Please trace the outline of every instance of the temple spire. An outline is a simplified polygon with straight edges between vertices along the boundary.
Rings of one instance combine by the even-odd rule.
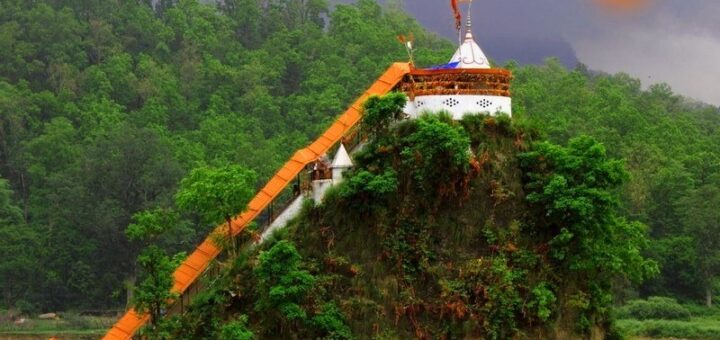
[[[471,32],[472,25],[471,14],[472,0],[469,1],[467,16],[467,20],[466,27],[468,32]]]
[[[455,68],[491,68],[488,59],[477,43],[475,42],[472,31],[472,24],[471,11],[472,1],[469,1],[466,24],[466,31],[464,40],[460,42],[460,46],[451,59],[450,63],[458,65]]]

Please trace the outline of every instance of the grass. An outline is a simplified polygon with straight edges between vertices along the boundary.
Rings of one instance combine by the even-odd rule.
[[[66,313],[56,320],[50,320],[28,319],[25,323],[18,325],[14,324],[11,320],[4,320],[0,321],[0,338],[7,336],[14,336],[10,338],[27,339],[32,339],[36,336],[45,338],[52,335],[76,338],[96,338],[102,334],[113,325],[115,318],[111,317],[81,316],[77,314]]]
[[[617,330],[631,339],[720,339],[720,308],[715,307],[711,308],[692,304],[680,304],[671,299],[663,298],[651,298],[647,300],[630,301],[627,305],[617,309],[619,318],[615,324]],[[684,310],[682,314],[674,313],[679,309]]]
[[[645,320],[625,319],[617,320],[616,325],[617,329],[627,336],[634,337],[657,338],[707,339],[720,339],[720,320],[716,317],[699,317],[686,320]]]

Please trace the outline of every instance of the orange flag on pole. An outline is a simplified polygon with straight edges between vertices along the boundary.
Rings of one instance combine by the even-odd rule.
[[[462,26],[462,16],[459,10],[458,5],[458,1],[456,0],[450,0],[454,16],[455,17],[456,27],[457,30],[460,30]]]

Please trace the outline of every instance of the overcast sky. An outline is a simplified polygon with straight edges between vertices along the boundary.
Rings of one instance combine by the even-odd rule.
[[[501,60],[511,58],[525,62],[535,62],[545,56],[560,56],[564,63],[570,65],[575,63],[574,57],[594,69],[613,73],[623,71],[641,79],[644,85],[660,82],[669,83],[676,92],[720,106],[720,9],[720,0],[651,0],[652,5],[647,10],[630,15],[610,14],[595,7],[591,0],[475,0],[472,11],[475,36],[489,57]],[[448,0],[404,0],[407,10],[428,28],[448,37],[455,37],[452,17]]]

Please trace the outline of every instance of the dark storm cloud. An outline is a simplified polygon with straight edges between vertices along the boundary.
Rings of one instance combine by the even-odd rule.
[[[575,57],[592,68],[610,72],[626,72],[640,78],[645,85],[660,82],[667,82],[680,93],[720,106],[720,87],[716,84],[720,75],[720,0],[651,0],[652,4],[647,10],[629,15],[610,14],[594,6],[591,0],[475,0],[472,10],[474,31],[478,41],[490,57],[500,61],[512,59],[528,63],[537,63],[549,56],[559,56],[567,66],[575,65]],[[456,41],[449,0],[404,0],[405,8],[428,28]]]

